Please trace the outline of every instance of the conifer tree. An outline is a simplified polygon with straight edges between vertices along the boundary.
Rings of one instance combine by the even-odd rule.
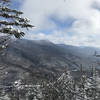
[[[92,76],[87,79],[87,96],[89,100],[100,100],[100,77],[98,71],[97,71],[95,66],[92,66]]]
[[[9,41],[12,35],[13,36],[16,38],[20,38],[26,34],[21,30],[24,28],[29,29],[27,28],[31,28],[33,27],[30,23],[29,25],[29,20],[26,18],[21,17],[21,16],[23,13],[23,12],[13,9],[12,10],[10,6],[11,2],[10,0],[0,0],[0,49],[5,48],[8,44]]]
[[[60,76],[56,82],[56,87],[59,91],[60,100],[62,99],[63,100],[76,100],[74,99],[75,97],[74,84],[73,78],[72,77],[70,73],[70,71],[66,70],[68,71],[66,71]]]
[[[82,75],[81,78],[81,80],[79,84],[78,93],[78,100],[87,100],[86,91],[86,75]]]

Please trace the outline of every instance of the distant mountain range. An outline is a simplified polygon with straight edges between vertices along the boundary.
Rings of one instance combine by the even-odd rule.
[[[52,80],[63,71],[64,71],[64,68],[66,68],[70,70],[80,70],[80,65],[82,64],[84,68],[84,70],[88,70],[92,64],[98,65],[97,67],[99,68],[99,64],[100,58],[98,58],[94,56],[94,52],[96,51],[100,52],[100,49],[91,47],[79,47],[67,45],[61,44],[55,44],[49,41],[43,40],[30,40],[20,39],[9,45],[9,47],[5,50],[4,51],[4,56],[1,52],[0,61],[1,65],[0,66],[0,81],[6,84],[6,83],[19,79],[19,78],[29,80],[26,82],[30,81],[29,78],[33,80],[33,76],[35,80],[41,79],[39,80],[44,79],[45,76],[48,80],[51,76],[51,80]]]

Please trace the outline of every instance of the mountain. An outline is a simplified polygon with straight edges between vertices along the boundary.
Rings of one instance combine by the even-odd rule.
[[[80,66],[82,63],[85,70],[89,69],[92,64],[99,62],[100,59],[94,56],[93,55],[95,51],[100,51],[100,49],[96,48],[88,47],[79,47],[67,45],[61,44],[55,44],[49,41],[43,40],[30,40],[20,39],[10,44],[8,48],[3,51],[3,55],[1,51],[0,62],[0,83],[7,84],[10,82],[14,82],[16,80],[21,79],[25,81],[26,79],[27,81],[25,82],[31,82],[29,81],[35,82],[43,80],[48,80],[52,81],[53,80],[63,72],[66,68],[70,70],[80,70]]]

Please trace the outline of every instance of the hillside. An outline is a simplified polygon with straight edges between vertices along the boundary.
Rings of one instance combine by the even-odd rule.
[[[93,56],[95,50],[100,51],[99,49],[90,47],[77,47],[68,45],[60,44],[55,44],[49,41],[43,40],[39,40],[35,41],[27,40],[21,39],[23,40],[18,40],[11,44],[9,46],[4,52],[5,55],[1,55],[0,60],[1,65],[0,70],[1,68],[0,77],[0,81],[6,84],[7,83],[12,82],[18,79],[28,80],[27,81],[27,82],[31,81],[35,79],[37,81],[41,81],[41,79],[48,80],[53,80],[62,73],[65,69],[66,68],[70,70],[75,70],[79,71],[80,69],[80,64],[83,64],[84,69],[89,70],[89,68],[92,64],[98,60],[100,59]]]

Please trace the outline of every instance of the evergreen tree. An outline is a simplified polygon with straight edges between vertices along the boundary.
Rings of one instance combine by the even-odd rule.
[[[91,74],[93,75],[86,77],[86,76],[84,73],[81,77],[81,80],[78,85],[78,93],[77,91],[78,95],[77,93],[78,97],[76,100],[100,100],[100,77],[98,71],[97,71],[95,66],[92,66],[92,69]]]
[[[78,97],[77,99],[80,100],[87,100],[86,91],[86,81],[87,83],[86,79],[86,75],[82,75],[81,78],[81,80],[78,86],[78,93],[77,91],[78,95],[77,93]]]
[[[29,20],[27,18],[23,18],[20,16],[24,13],[23,12],[13,9],[11,9],[10,5],[11,1],[9,0],[0,0],[0,34],[1,32],[0,37],[0,49],[5,48],[7,46],[8,46],[9,41],[12,35],[13,36],[16,38],[19,38],[25,35],[25,33],[21,30],[24,28],[29,29],[27,28],[32,28],[33,26],[29,24]]]
[[[89,99],[90,100],[100,100],[100,77],[98,71],[97,71],[95,66],[92,66],[92,76],[87,79],[87,96]]]
[[[55,86],[59,91],[59,95],[60,99],[58,100],[75,100],[75,93],[74,89],[75,91],[74,86],[74,82],[72,77],[70,73],[70,71],[67,71],[65,72],[60,76],[56,82]]]

